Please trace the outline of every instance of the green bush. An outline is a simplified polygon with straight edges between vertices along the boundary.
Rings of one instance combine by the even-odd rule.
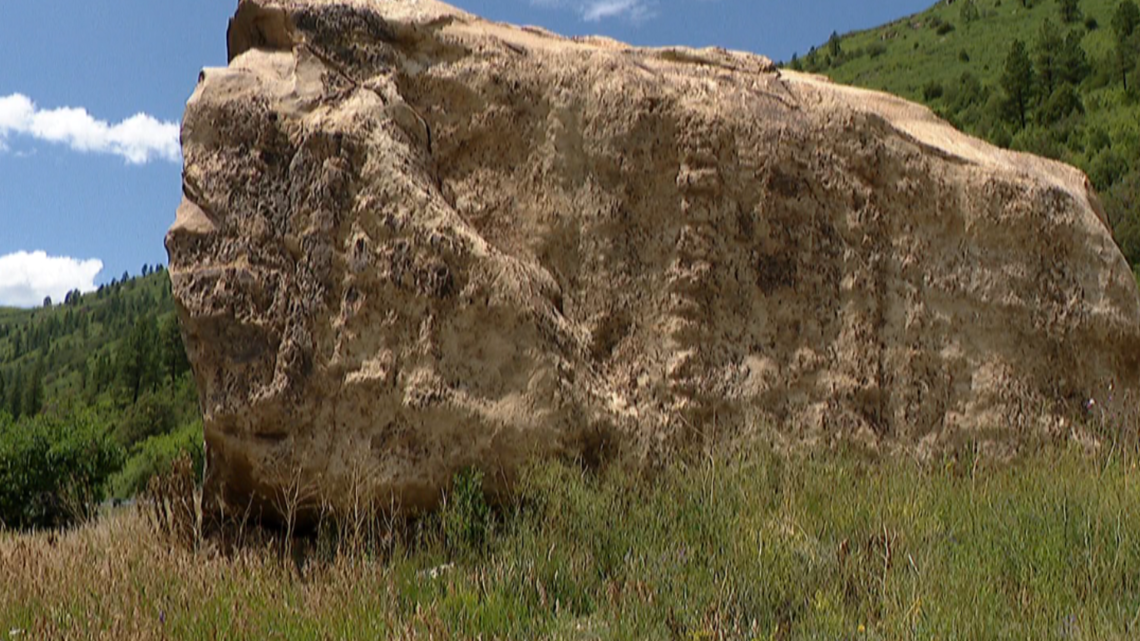
[[[944,93],[944,89],[941,83],[932,80],[925,84],[922,91],[923,91],[923,99],[929,102],[942,97]]]
[[[44,415],[16,422],[0,417],[0,527],[23,529],[62,527],[87,519],[102,499],[108,478],[120,465],[123,453],[109,434],[106,426],[93,411],[83,410],[60,416]]]
[[[202,477],[204,460],[203,427],[200,420],[182,427],[172,433],[152,436],[143,441],[134,449],[121,470],[114,477],[111,484],[114,496],[121,498],[127,498],[135,495],[145,489],[151,477],[169,471],[174,460],[185,451],[190,455],[196,478],[200,482]]]
[[[1106,213],[1114,232],[1114,236],[1126,258],[1133,266],[1140,267],[1140,172],[1133,171],[1125,176],[1102,193]]]
[[[1048,128],[1031,124],[1018,132],[1011,141],[1011,147],[1016,150],[1027,152],[1053,159],[1060,159],[1063,149],[1058,143]]]
[[[164,435],[173,432],[176,426],[175,404],[174,399],[164,391],[147,393],[141,396],[137,402],[127,407],[115,431],[116,438],[123,447],[129,449],[152,437]]]
[[[1066,83],[1059,86],[1049,97],[1037,112],[1037,119],[1040,124],[1045,125],[1056,123],[1073,114],[1084,114],[1084,108],[1077,90],[1070,84]]]
[[[1092,160],[1089,175],[1094,185],[1098,190],[1105,191],[1125,175],[1129,168],[1128,160],[1114,149],[1110,147],[1103,150]]]
[[[443,537],[448,550],[454,556],[465,556],[481,552],[488,542],[492,525],[492,513],[484,497],[483,476],[481,472],[473,468],[467,468],[456,474],[453,480],[452,488],[440,513]]]

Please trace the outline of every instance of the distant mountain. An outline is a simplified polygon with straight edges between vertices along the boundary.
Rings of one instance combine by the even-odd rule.
[[[1135,269],[1140,263],[1140,64],[1140,14],[1134,0],[956,0],[939,2],[924,12],[868,30],[839,35],[784,64],[788,67],[826,75],[838,82],[886,91],[927,105],[956,126],[1000,146],[1036,153],[1075,165],[1087,173],[1101,194],[1119,245]]]

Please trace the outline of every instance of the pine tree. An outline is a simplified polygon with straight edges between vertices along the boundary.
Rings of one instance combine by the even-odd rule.
[[[1024,43],[1016,38],[1011,45],[1001,78],[1001,84],[1007,95],[1007,105],[1022,129],[1026,126],[1027,113],[1033,89],[1033,67]]]
[[[837,32],[833,31],[827,43],[830,56],[833,60],[837,61],[842,54],[841,39]]]
[[[1062,72],[1059,62],[1059,58],[1065,43],[1057,27],[1050,20],[1046,19],[1043,24],[1037,40],[1034,58],[1034,67],[1037,73],[1039,99],[1042,103],[1049,98],[1059,83],[1059,78]]]
[[[1128,89],[1128,78],[1137,65],[1137,58],[1140,53],[1140,33],[1137,33],[1137,28],[1140,24],[1140,8],[1131,0],[1123,0],[1114,13],[1111,24],[1116,38],[1116,45],[1114,51],[1114,61],[1117,72],[1126,91]]]
[[[1129,79],[1133,71],[1137,69],[1137,60],[1140,56],[1140,28],[1118,43],[1114,49],[1116,70],[1126,91],[1130,89]]]
[[[1062,83],[1069,83],[1075,87],[1081,84],[1090,73],[1090,68],[1087,56],[1082,45],[1083,35],[1077,28],[1068,33],[1058,57],[1059,76]]]
[[[44,374],[44,369],[42,363],[37,362],[27,382],[23,395],[22,413],[27,416],[34,416],[40,413],[43,406],[44,398],[43,380]]]
[[[1125,0],[1118,5],[1113,17],[1111,23],[1114,32],[1118,43],[1125,41],[1128,37],[1132,35],[1138,25],[1140,25],[1140,9],[1133,0]]]
[[[22,370],[17,368],[14,378],[9,382],[7,396],[7,406],[9,414],[15,419],[19,419],[22,414],[24,384]]]
[[[156,330],[153,316],[146,316],[138,319],[131,331],[122,344],[116,361],[120,380],[132,399],[132,403],[136,403],[143,389],[149,384],[154,384]]]
[[[163,367],[169,378],[171,386],[175,384],[179,376],[189,370],[190,366],[183,342],[178,320],[176,315],[170,315],[163,322],[159,330]]]

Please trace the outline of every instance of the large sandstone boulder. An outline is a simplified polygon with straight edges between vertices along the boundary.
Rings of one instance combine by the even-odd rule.
[[[1084,175],[1065,165],[995,148],[959,133],[918,105],[777,69],[764,57],[715,49],[639,49],[601,38],[567,39],[536,29],[490,23],[433,0],[259,0],[242,2],[229,28],[229,68],[204,70],[187,108],[183,128],[185,198],[167,238],[174,289],[201,397],[208,453],[207,496],[221,508],[283,510],[284,500],[342,508],[366,495],[410,507],[431,505],[459,467],[476,464],[499,483],[536,455],[569,454],[592,458],[619,447],[635,456],[664,455],[687,444],[769,437],[788,443],[842,439],[930,454],[964,439],[1003,446],[1068,433],[1082,402],[1115,384],[1117,395],[1137,384],[1140,294]]]

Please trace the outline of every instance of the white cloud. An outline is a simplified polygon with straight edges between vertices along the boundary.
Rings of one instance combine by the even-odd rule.
[[[599,22],[607,19],[622,18],[639,23],[657,16],[655,8],[656,0],[530,0],[532,5],[547,8],[572,8],[579,14],[582,20],[589,22]]]
[[[93,118],[84,108],[39,109],[27,96],[17,93],[0,97],[0,152],[6,149],[6,138],[13,135],[26,135],[42,141],[63,144],[76,151],[117,154],[132,164],[143,164],[155,159],[176,162],[180,161],[179,127],[177,123],[160,121],[149,115],[141,113],[114,124]]]
[[[593,0],[583,7],[582,16],[585,21],[595,22],[610,18],[621,17],[626,17],[636,22],[642,21],[651,18],[654,14],[644,0]]]
[[[31,307],[41,305],[45,296],[50,296],[54,302],[61,302],[69,291],[78,289],[86,293],[95,289],[94,279],[104,267],[102,261],[97,259],[81,260],[68,257],[52,257],[42,251],[28,252],[20,251],[0,257],[0,306]]]

